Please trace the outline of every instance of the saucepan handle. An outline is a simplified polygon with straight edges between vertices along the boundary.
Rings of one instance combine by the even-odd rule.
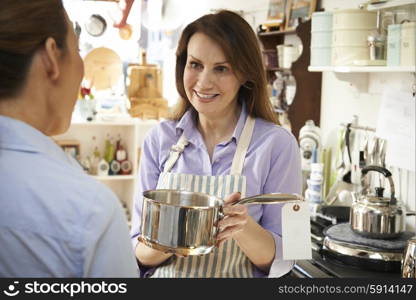
[[[304,201],[304,199],[301,195],[295,194],[274,193],[271,193],[267,194],[262,194],[244,198],[239,200],[235,202],[231,205],[242,204],[269,204],[290,203],[297,203],[303,201]]]

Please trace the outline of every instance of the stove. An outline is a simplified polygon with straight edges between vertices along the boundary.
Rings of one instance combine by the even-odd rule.
[[[328,248],[328,240],[327,233],[328,229],[335,228],[346,227],[346,224],[342,224],[345,220],[345,216],[341,218],[325,215],[318,212],[313,214],[311,219],[312,255],[311,260],[298,260],[292,270],[287,277],[308,278],[401,278],[401,264],[396,255],[391,261],[387,261],[358,256],[356,257],[339,253]],[[397,246],[394,252],[400,256],[402,252]]]

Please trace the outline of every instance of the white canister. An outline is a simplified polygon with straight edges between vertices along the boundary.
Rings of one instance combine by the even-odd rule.
[[[321,31],[331,31],[332,29],[332,25],[333,13],[331,12],[315,12],[312,14],[311,25],[311,30],[312,32]]]
[[[332,43],[332,31],[313,31],[311,34],[311,47],[331,47]]]
[[[313,66],[330,66],[331,64],[331,56],[332,48],[330,47],[311,47],[310,65]]]
[[[401,37],[401,25],[399,24],[393,24],[388,26],[387,45],[387,65],[390,66],[399,66],[400,64],[400,59]]]
[[[342,29],[373,29],[377,27],[377,12],[373,11],[368,11],[360,9],[341,9],[333,11],[333,30]]]
[[[335,46],[367,46],[367,39],[370,34],[372,34],[373,30],[365,29],[341,29],[339,30],[334,30],[332,36],[332,45]]]
[[[332,65],[337,66],[347,66],[354,65],[354,60],[369,60],[369,51],[367,46],[339,46],[335,47],[332,47]]]
[[[401,66],[415,66],[416,64],[415,51],[416,53],[416,22],[406,22],[401,25],[401,56],[400,60],[401,62]]]

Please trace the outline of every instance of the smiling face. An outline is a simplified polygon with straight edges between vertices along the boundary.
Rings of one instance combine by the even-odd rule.
[[[238,79],[220,46],[216,42],[206,35],[202,33],[196,33],[190,38],[187,49],[187,59],[184,71],[183,79],[186,95],[193,107],[201,114],[210,119],[216,118],[228,115],[236,110],[237,104],[237,94],[242,82]]]

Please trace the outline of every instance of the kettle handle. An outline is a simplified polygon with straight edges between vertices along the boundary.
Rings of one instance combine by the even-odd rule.
[[[382,174],[388,179],[390,187],[391,193],[390,205],[394,205],[397,203],[397,199],[395,197],[395,189],[394,184],[392,178],[392,173],[387,169],[383,167],[374,165],[370,165],[361,169],[361,173],[362,175],[361,180],[363,187],[365,183],[364,181],[365,175],[370,171],[374,171],[378,172]]]

